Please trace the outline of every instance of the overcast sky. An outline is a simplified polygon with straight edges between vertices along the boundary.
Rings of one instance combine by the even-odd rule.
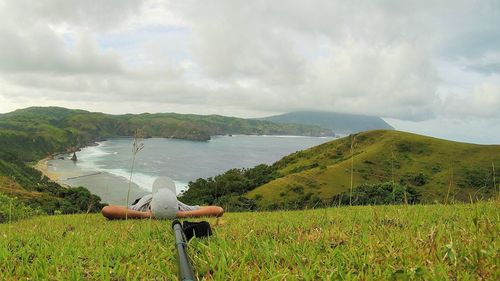
[[[455,140],[480,143],[500,143],[500,0],[386,1],[336,1],[332,0],[274,1],[161,1],[115,0],[97,1],[56,0],[0,0],[0,112],[8,112],[23,107],[53,105],[111,113],[170,112],[229,115],[243,117],[255,117],[297,110],[321,110],[381,116],[398,129]]]

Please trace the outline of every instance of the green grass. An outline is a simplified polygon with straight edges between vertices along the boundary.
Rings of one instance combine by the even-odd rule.
[[[500,230],[500,215],[498,203],[492,201],[473,204],[439,205],[348,207],[284,212],[226,213],[217,227],[214,219],[208,219],[214,228],[214,236],[206,240],[192,240],[189,244],[189,253],[193,259],[196,273],[201,280],[332,280],[341,279],[384,280],[393,279],[436,280],[500,280],[500,244],[498,237]],[[175,280],[177,271],[173,237],[169,221],[108,221],[98,214],[86,215],[43,216],[0,226],[0,280]]]
[[[279,202],[289,201],[299,197],[303,194],[311,193],[326,201],[330,199],[336,194],[349,191],[351,178],[351,141],[354,136],[354,159],[353,186],[364,183],[373,184],[393,181],[406,185],[412,186],[421,193],[423,202],[444,202],[449,191],[449,200],[468,201],[471,195],[477,199],[485,199],[494,197],[498,191],[494,186],[492,163],[500,168],[500,145],[482,145],[461,143],[392,130],[375,130],[361,133],[326,143],[285,157],[274,164],[279,167],[278,172],[283,176],[256,188],[245,194],[249,198],[261,197],[259,205],[263,206]],[[500,182],[500,172],[496,171],[496,183]],[[301,194],[292,191],[298,187],[302,189]]]

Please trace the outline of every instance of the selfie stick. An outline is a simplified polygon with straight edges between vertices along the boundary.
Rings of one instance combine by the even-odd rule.
[[[173,220],[172,227],[174,232],[175,238],[175,243],[177,251],[177,257],[179,269],[179,280],[184,281],[192,281],[196,280],[194,276],[194,273],[187,254],[186,249],[187,245],[184,238],[184,235],[181,223],[177,220]]]

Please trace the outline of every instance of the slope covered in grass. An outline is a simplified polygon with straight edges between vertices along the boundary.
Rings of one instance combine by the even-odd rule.
[[[480,145],[455,142],[402,132],[389,130],[379,130],[359,133],[302,151],[287,156],[273,165],[278,173],[279,177],[248,192],[246,196],[257,200],[262,207],[274,204],[282,204],[302,198],[319,198],[325,201],[331,200],[336,194],[349,191],[351,184],[351,170],[353,166],[353,187],[365,183],[373,184],[385,182],[393,182],[415,188],[421,195],[421,200],[425,202],[452,200],[469,201],[471,196],[475,199],[494,197],[496,193],[494,185],[500,182],[500,171],[495,173],[495,181],[493,177],[493,165],[500,168],[500,145]],[[354,159],[350,148],[353,143]]]
[[[193,240],[189,242],[188,250],[200,280],[335,280],[339,279],[384,280],[396,279],[433,280],[499,280],[500,244],[497,238],[500,228],[500,215],[497,202],[483,202],[475,204],[439,205],[342,207],[338,208],[283,212],[226,213],[217,227],[214,219],[209,219],[214,229],[214,236],[206,240]],[[108,221],[98,214],[86,215],[44,216],[9,224],[0,224],[0,280],[30,279],[35,280],[175,280],[177,270],[173,235],[168,221],[147,220],[137,221]]]

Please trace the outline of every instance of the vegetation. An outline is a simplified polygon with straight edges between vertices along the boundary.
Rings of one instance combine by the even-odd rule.
[[[43,176],[40,171],[34,169],[15,159],[10,159],[11,161],[0,160],[0,193],[13,197],[17,197],[18,201],[28,205],[33,208],[42,210],[49,214],[60,213],[97,212],[103,207],[98,196],[92,194],[86,189],[82,187],[74,188],[65,188]]]
[[[365,184],[375,185],[390,182],[411,188],[421,195],[420,200],[425,203],[444,202],[448,199],[459,201],[470,201],[471,197],[475,199],[485,199],[495,197],[498,193],[498,188],[493,184],[499,182],[500,178],[492,169],[492,163],[500,163],[500,145],[478,145],[454,142],[402,132],[380,130],[359,133],[290,155],[275,163],[278,168],[276,173],[282,176],[246,193],[247,198],[255,198],[258,194],[263,199],[258,203],[263,206],[289,200],[289,196],[280,196],[280,193],[294,194],[289,191],[298,186],[302,187],[305,194],[310,193],[328,202],[337,195],[350,190],[352,176],[353,186]],[[351,150],[351,143],[354,143],[353,154]]]
[[[275,166],[269,166],[265,164],[261,164],[251,169],[231,169],[224,173],[213,178],[203,179],[201,178],[189,183],[189,188],[185,193],[181,195],[181,200],[188,204],[211,205],[220,205],[226,210],[234,211],[255,210],[257,207],[255,200],[241,196],[249,191],[278,177]]]
[[[496,202],[482,202],[473,204],[431,205],[360,206],[298,211],[226,213],[217,226],[215,219],[208,219],[214,229],[214,236],[207,239],[193,239],[188,244],[188,252],[192,258],[196,274],[201,280],[500,280],[500,243],[498,237],[500,230],[500,216]],[[83,215],[43,216],[0,226],[0,280],[175,280],[177,272],[176,255],[170,222],[155,220],[108,221],[98,214]]]
[[[362,184],[354,188],[352,192],[343,192],[333,197],[332,204],[338,203],[340,205],[380,205],[403,204],[416,204],[420,202],[420,194],[412,186],[408,187],[397,184],[393,185],[390,181],[385,183],[372,185],[368,184]]]
[[[315,125],[331,129],[335,132],[338,133],[346,134],[378,129],[392,129],[394,128],[387,123],[380,117],[330,112],[310,111],[302,111],[300,112],[292,112],[260,119],[280,123],[290,123],[311,125]]]
[[[38,209],[34,209],[28,206],[17,200],[17,198],[12,198],[0,193],[0,223],[4,223],[16,221],[16,220],[28,218],[36,215],[40,215],[45,214],[42,210]]]
[[[283,134],[306,135],[332,135],[332,131],[320,127],[289,124],[277,124],[266,121],[249,120],[213,115],[208,116],[175,114],[171,113],[164,114],[114,115],[54,107],[32,107],[0,115],[0,191],[13,196],[19,196],[20,201],[34,208],[39,208],[50,214],[55,212],[68,213],[98,211],[102,206],[98,197],[91,194],[84,188],[68,189],[50,181],[25,163],[39,160],[54,152],[75,151],[81,147],[106,138],[122,136],[133,136],[138,129],[147,137],[153,136],[197,140],[209,140],[211,135],[226,134]]]
[[[498,193],[499,179],[493,168],[499,165],[500,146],[482,146],[445,141],[396,131],[373,131],[354,135],[292,154],[271,165],[259,165],[250,169],[233,169],[213,178],[195,180],[181,199],[190,203],[220,203],[229,211],[240,210],[312,208],[312,210],[238,213],[226,213],[222,219],[209,219],[213,226],[215,235],[207,239],[194,239],[187,244],[199,280],[336,280],[340,279],[385,280],[499,280],[500,244],[497,238],[500,228],[499,200],[492,200],[462,205],[459,201],[491,198]],[[170,137],[196,138],[204,134],[199,127],[188,127],[194,116],[182,116],[170,128],[161,115],[115,116],[56,108],[34,109],[0,116],[0,223],[0,276],[0,280],[174,280],[177,272],[174,241],[169,222],[157,220],[125,221],[108,221],[99,214],[88,214],[101,209],[100,199],[83,188],[62,188],[25,163],[71,146],[75,149],[89,142],[127,132],[145,122],[151,126],[145,133],[170,132]],[[437,201],[447,204],[411,205],[415,203]],[[59,216],[60,212],[85,214]],[[320,206],[339,206],[334,208],[313,209]],[[35,216],[44,212],[53,216]],[[173,130],[178,125],[184,129]]]
[[[379,130],[356,134],[289,155],[270,166],[258,166],[252,169],[232,170],[210,179],[199,179],[189,184],[189,190],[183,195],[182,199],[194,204],[219,204],[231,210],[274,209],[294,209],[310,207],[327,206],[346,203],[345,198],[349,197],[352,204],[372,204],[402,202],[422,202],[426,203],[454,201],[468,201],[472,199],[488,199],[498,194],[499,172],[494,173],[492,167],[500,165],[500,146],[466,144],[432,138],[403,132]],[[351,175],[354,194],[350,195]],[[408,196],[402,199],[399,195]]]

